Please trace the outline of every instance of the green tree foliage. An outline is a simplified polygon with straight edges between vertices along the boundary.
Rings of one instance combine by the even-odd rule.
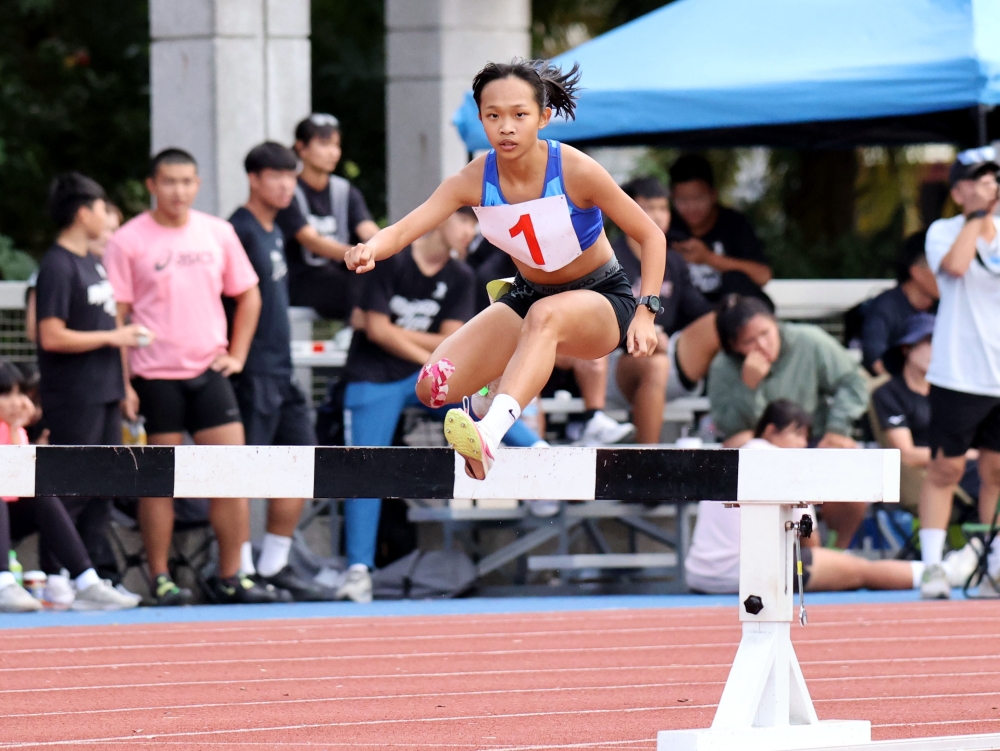
[[[148,3],[142,0],[4,0],[0,7],[0,159],[0,233],[10,236],[14,245],[38,255],[51,240],[52,228],[45,211],[47,186],[56,172],[74,169],[96,178],[127,213],[141,209],[145,198],[141,183],[148,157],[149,127]],[[6,255],[11,243],[2,244]]]
[[[332,113],[342,122],[343,157],[338,170],[361,190],[374,217],[378,220],[386,215],[385,109],[385,33],[384,0],[312,0],[312,94],[314,111]]]
[[[532,54],[541,57],[551,57],[577,45],[586,38],[592,38],[668,4],[674,0],[532,0]]]

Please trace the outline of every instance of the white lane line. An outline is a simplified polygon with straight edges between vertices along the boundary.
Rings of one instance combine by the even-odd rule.
[[[466,722],[474,720],[504,720],[522,718],[587,715],[628,714],[668,711],[679,709],[711,709],[717,705],[711,704],[692,705],[686,704],[681,707],[633,707],[609,709],[565,710],[555,711],[455,716],[434,718],[407,718],[285,725],[263,727],[179,732],[83,739],[63,741],[0,742],[0,748],[33,748],[144,740],[221,735],[274,732],[310,729],[326,729],[383,725],[424,724],[447,722]]]
[[[897,723],[885,723],[879,724],[873,723],[871,727],[883,727],[887,728],[894,727],[940,726],[980,724],[988,723],[993,724],[1000,723],[1000,718],[984,718],[980,719],[969,718],[958,720],[930,721],[920,721]]]
[[[500,614],[486,618],[468,619],[461,615],[443,616],[435,620],[404,620],[391,616],[376,616],[369,620],[377,620],[380,628],[411,629],[416,626],[431,626],[454,625],[454,619],[461,619],[462,625],[480,624],[503,625],[514,623],[530,623],[537,626],[568,621],[578,621],[580,615],[611,615],[620,618],[627,612],[629,621],[651,614],[663,619],[663,610],[618,611],[574,611],[576,617],[508,618]],[[189,636],[194,634],[247,633],[248,626],[211,628],[209,624],[199,627],[189,628],[133,629],[127,625],[115,630],[76,631],[52,629],[41,633],[29,628],[19,629],[17,633],[3,632],[4,642],[20,639],[32,641],[51,638],[61,641],[71,638],[88,638],[106,637],[118,639],[125,633],[131,636],[158,636],[182,633]],[[897,619],[884,619],[876,618],[835,621],[809,622],[814,629],[830,628],[840,629],[846,626],[933,626],[954,623],[971,624],[978,623],[995,624],[997,617],[964,617]],[[367,618],[344,619],[333,616],[316,616],[290,624],[282,620],[254,622],[254,628],[269,631],[295,631],[353,629],[364,630],[372,627]],[[713,625],[678,625],[664,624],[658,627],[683,631],[688,630],[722,629],[739,626],[729,623]],[[459,636],[477,637],[477,632],[470,631]],[[560,629],[553,629],[550,633],[557,636],[564,632]],[[698,610],[708,610],[716,606],[701,606]],[[509,632],[514,636],[522,632]]]
[[[527,675],[567,673],[684,670],[688,669],[709,670],[728,670],[732,664],[720,663],[712,665],[689,666],[673,664],[667,665],[654,665],[495,670],[407,673],[393,673],[300,677],[275,677],[195,681],[181,681],[146,683],[105,684],[81,686],[0,689],[0,695],[90,691],[105,691],[143,688],[194,687],[280,683],[318,683],[344,680],[349,681],[414,679]],[[932,679],[937,678],[999,676],[1000,671],[970,671],[964,672],[916,673],[814,677],[807,678],[810,683],[829,682]],[[700,681],[678,680],[665,682],[659,685],[722,685],[725,681]]]
[[[669,645],[639,645],[633,646],[553,648],[540,649],[445,652],[428,652],[352,655],[320,655],[305,657],[254,658],[213,660],[189,660],[119,663],[99,663],[83,665],[54,665],[0,668],[0,673],[51,671],[125,669],[134,668],[203,665],[253,664],[358,660],[459,657],[480,657],[541,654],[546,655],[557,654],[643,652],[676,648]],[[914,656],[889,658],[859,659],[800,660],[800,665],[857,665],[963,661],[972,660],[977,661],[1000,658],[1000,654],[922,657]],[[702,663],[677,664],[678,668],[728,667],[732,666],[732,661],[725,663],[706,664]],[[736,643],[717,645],[735,650]]]
[[[308,704],[359,701],[373,701],[470,696],[485,696],[515,694],[590,692],[663,688],[679,685],[675,683],[641,683],[633,684],[594,686],[480,690],[475,691],[426,692],[418,693],[384,694],[294,699],[284,699],[238,702],[222,702],[135,707],[120,707],[97,709],[11,714],[4,714],[0,719],[1,724],[5,719],[47,717],[64,717],[82,715],[105,714],[228,707],[239,707]],[[721,681],[715,685],[723,685]]]
[[[950,698],[995,697],[1000,698],[1000,692],[992,691],[988,692],[974,692],[952,693],[907,695],[895,696],[855,697],[845,698],[835,698],[813,699],[814,703],[842,703],[865,702],[898,701],[906,701]]]

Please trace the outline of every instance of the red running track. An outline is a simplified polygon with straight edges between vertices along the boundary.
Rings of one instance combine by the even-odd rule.
[[[321,749],[335,751],[374,749],[528,751],[567,749],[653,751],[657,730],[709,726],[741,634],[732,607],[497,615],[361,618],[5,630],[0,633],[0,748],[156,749]],[[966,602],[813,606],[808,628],[793,626],[793,639],[821,719],[870,719],[875,739],[1000,732],[1000,602]]]

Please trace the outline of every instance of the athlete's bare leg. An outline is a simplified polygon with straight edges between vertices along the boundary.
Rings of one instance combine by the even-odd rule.
[[[619,358],[616,376],[620,390],[632,407],[632,421],[636,428],[635,441],[640,444],[655,444],[659,442],[663,423],[663,415],[670,364],[667,355],[667,344],[665,335],[660,333],[656,352],[651,357],[637,358],[624,354]]]
[[[561,356],[556,357],[555,367],[572,370],[584,402],[585,410],[601,410],[605,409],[609,365],[608,358],[604,357],[591,360]]]
[[[686,378],[694,382],[702,381],[707,375],[712,361],[721,348],[716,327],[716,314],[712,311],[695,320],[682,330],[676,344],[676,357]]]

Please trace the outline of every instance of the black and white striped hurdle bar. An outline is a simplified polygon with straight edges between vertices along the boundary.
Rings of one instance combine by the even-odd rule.
[[[452,449],[422,448],[261,447],[241,446],[120,447],[2,446],[0,450],[0,496],[95,496],[304,498],[535,499],[565,500],[778,502],[783,503],[840,501],[897,502],[899,495],[899,452],[894,450],[689,450],[654,448],[593,448],[565,447],[501,449],[496,463],[485,482],[466,477],[463,461]]]

